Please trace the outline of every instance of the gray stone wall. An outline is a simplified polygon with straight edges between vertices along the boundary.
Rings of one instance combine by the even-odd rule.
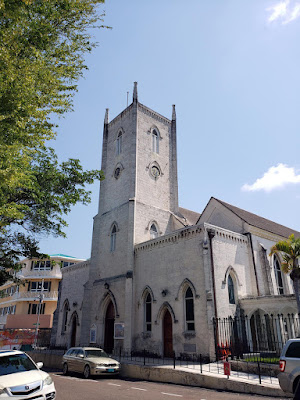
[[[185,352],[192,351],[208,355],[211,348],[210,340],[211,336],[209,322],[207,318],[207,302],[202,249],[203,233],[200,226],[179,231],[172,235],[168,235],[136,246],[136,254],[134,304],[135,321],[133,338],[134,344],[134,349],[139,350],[144,349],[162,355],[163,351],[163,331],[162,322],[165,309],[172,309],[173,329],[173,344],[174,350],[177,354]],[[195,332],[187,332],[185,321],[185,292],[188,286],[192,289],[194,297],[195,325]],[[152,329],[151,333],[145,331],[145,289],[150,290],[153,297],[152,310]]]
[[[56,342],[56,346],[69,347],[71,339],[71,322],[73,314],[76,312],[78,316],[79,325],[77,325],[76,343],[79,344],[80,340],[82,310],[84,293],[84,284],[87,282],[89,274],[89,261],[85,261],[62,269],[61,294],[59,305],[59,313],[57,325]],[[62,328],[64,312],[63,312],[66,301],[67,303],[68,301],[69,307],[66,332]]]

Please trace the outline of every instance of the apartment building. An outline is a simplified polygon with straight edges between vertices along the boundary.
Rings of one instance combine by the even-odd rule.
[[[52,328],[53,318],[53,314],[57,306],[59,284],[62,278],[62,268],[81,262],[84,260],[62,254],[52,254],[49,259],[44,260],[32,259],[33,260],[25,259],[21,261],[22,269],[17,273],[17,277],[23,282],[18,285],[10,280],[0,287],[0,329],[35,329],[38,323],[38,328]]]

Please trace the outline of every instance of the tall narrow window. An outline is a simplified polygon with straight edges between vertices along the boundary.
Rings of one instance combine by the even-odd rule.
[[[158,132],[154,129],[152,132],[152,151],[158,154],[159,152],[159,136]]]
[[[276,282],[278,294],[284,294],[283,278],[282,275],[281,266],[279,261],[277,257],[275,255],[274,258],[274,270]]]
[[[120,131],[117,138],[116,147],[116,153],[117,155],[121,154],[122,150],[122,132]]]
[[[146,330],[147,332],[151,332],[152,328],[152,299],[150,293],[147,294],[145,301],[145,324]]]
[[[110,246],[110,251],[113,252],[115,251],[116,245],[116,234],[117,230],[115,224],[112,229],[110,239],[111,237]]]
[[[67,328],[67,323],[68,317],[69,305],[67,301],[64,306],[63,315],[62,328],[62,332],[66,332]]]
[[[158,237],[158,231],[156,225],[153,223],[150,228],[150,239],[154,239]]]
[[[186,326],[186,330],[189,331],[193,331],[195,330],[194,313],[194,298],[193,293],[190,287],[186,290],[185,297],[185,308]]]
[[[235,298],[234,287],[234,283],[232,278],[229,274],[228,279],[228,289],[229,303],[231,304],[235,304]]]

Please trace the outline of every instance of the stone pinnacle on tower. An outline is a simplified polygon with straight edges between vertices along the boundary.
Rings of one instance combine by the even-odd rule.
[[[137,84],[137,82],[134,82],[133,98],[133,102],[137,102],[138,100]]]
[[[107,107],[106,109],[104,121],[104,124],[108,124],[109,122],[109,110]]]
[[[175,106],[173,103],[172,108],[172,121],[176,120],[176,115]]]

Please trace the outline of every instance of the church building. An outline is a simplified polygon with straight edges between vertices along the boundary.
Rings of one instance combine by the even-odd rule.
[[[52,345],[69,347],[76,345],[97,345],[111,352],[121,348],[126,351],[146,351],[162,356],[170,356],[174,353],[200,353],[206,356],[213,356],[217,345],[213,322],[219,319],[247,315],[248,321],[245,332],[254,350],[258,332],[254,324],[255,316],[296,315],[297,309],[291,278],[281,271],[279,257],[269,255],[272,245],[292,234],[299,237],[300,233],[212,197],[201,214],[178,206],[178,194],[176,128],[176,114],[174,104],[170,120],[138,102],[137,83],[134,83],[133,102],[110,122],[107,108],[103,131],[102,166],[105,178],[100,184],[99,208],[94,220],[91,258],[87,261],[64,268],[57,309],[54,316],[54,327],[52,333]],[[287,328],[277,325],[285,335]]]

